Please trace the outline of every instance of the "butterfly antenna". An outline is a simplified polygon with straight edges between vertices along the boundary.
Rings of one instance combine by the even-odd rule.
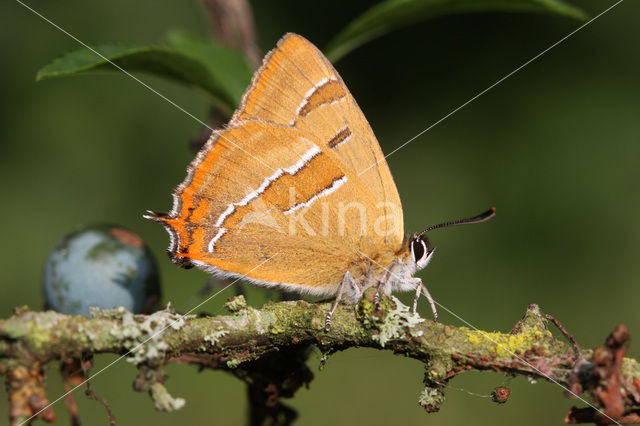
[[[491,207],[490,209],[483,213],[474,217],[470,218],[441,223],[430,227],[419,233],[418,235],[422,235],[430,231],[435,229],[453,226],[468,224],[472,224],[484,222],[490,219],[495,216],[496,207]]]

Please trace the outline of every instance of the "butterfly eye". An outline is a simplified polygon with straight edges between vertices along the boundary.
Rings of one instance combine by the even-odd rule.
[[[417,265],[421,268],[426,266],[426,261],[428,253],[428,248],[423,238],[419,237],[420,238],[413,239],[411,243],[411,249],[413,258]]]

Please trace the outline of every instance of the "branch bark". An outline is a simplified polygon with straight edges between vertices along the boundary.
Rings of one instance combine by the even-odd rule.
[[[368,292],[357,306],[339,306],[334,315],[331,332],[324,332],[324,318],[330,304],[299,301],[268,303],[260,309],[248,307],[241,295],[231,299],[226,305],[232,314],[212,317],[183,316],[168,309],[149,315],[134,315],[122,309],[92,311],[92,317],[69,316],[50,311],[36,313],[25,308],[17,309],[11,318],[0,320],[0,374],[5,375],[11,403],[11,420],[15,425],[34,415],[49,421],[55,418],[46,398],[43,367],[47,363],[74,357],[81,359],[102,353],[127,354],[127,361],[137,364],[139,371],[134,387],[151,395],[157,409],[169,411],[180,408],[185,401],[171,396],[165,387],[166,375],[161,367],[170,362],[195,364],[203,368],[223,369],[255,387],[250,397],[265,412],[252,414],[257,419],[271,418],[272,424],[290,424],[297,415],[279,401],[281,397],[291,397],[299,387],[312,380],[313,376],[305,362],[312,344],[327,354],[353,347],[367,347],[387,350],[422,361],[425,365],[425,388],[418,401],[428,412],[437,411],[442,404],[447,383],[456,375],[467,370],[491,370],[501,373],[555,381],[591,402],[594,407],[574,408],[567,416],[565,422],[634,423],[640,419],[640,367],[637,361],[623,357],[630,340],[624,325],[616,328],[603,346],[582,352],[582,359],[573,346],[553,336],[547,327],[548,321],[536,305],[531,305],[511,333],[489,332],[435,323],[412,314],[396,299],[383,299],[379,311],[374,308],[372,292]]]
[[[200,0],[206,12],[212,32],[217,42],[243,52],[249,62],[257,69],[261,62],[263,55],[257,43],[257,32],[251,6],[248,0]],[[195,151],[199,151],[204,145],[211,135],[211,129],[221,128],[231,117],[211,105],[209,112],[208,126],[190,141],[191,148]]]

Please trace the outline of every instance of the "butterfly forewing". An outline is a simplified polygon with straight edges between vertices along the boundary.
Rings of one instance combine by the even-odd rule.
[[[279,42],[277,47],[267,57],[262,67],[257,73],[233,120],[259,119],[294,127],[314,135],[323,150],[329,150],[336,154],[340,161],[356,175],[373,194],[376,203],[367,206],[372,214],[377,214],[380,219],[378,227],[387,246],[398,248],[404,236],[401,204],[396,187],[376,138],[363,114],[335,69],[321,52],[304,38],[294,34],[288,34]]]
[[[365,218],[363,223],[357,211],[340,212],[341,208],[356,202],[370,204],[375,202],[373,195],[352,171],[341,162],[333,152],[321,151],[314,136],[291,127],[256,121],[235,122],[229,129],[216,132],[207,145],[190,166],[188,179],[176,190],[174,212],[156,219],[162,221],[173,236],[173,243],[170,249],[173,260],[181,264],[193,264],[211,271],[246,276],[261,283],[298,285],[315,294],[332,294],[348,268],[358,263],[361,251],[372,252],[380,241],[366,236],[363,230],[371,228],[376,217]]]

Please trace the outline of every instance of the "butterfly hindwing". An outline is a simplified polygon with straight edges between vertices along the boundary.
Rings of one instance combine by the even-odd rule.
[[[370,190],[376,200],[376,204],[383,212],[380,225],[384,230],[386,244],[394,247],[400,244],[404,236],[404,229],[401,204],[396,187],[381,149],[366,119],[341,78],[325,56],[312,44],[302,37],[295,34],[288,34],[279,42],[277,47],[266,57],[262,67],[256,74],[253,81],[232,121],[259,119],[294,127],[314,135],[324,150],[331,150]],[[387,221],[384,216],[393,216]]]

